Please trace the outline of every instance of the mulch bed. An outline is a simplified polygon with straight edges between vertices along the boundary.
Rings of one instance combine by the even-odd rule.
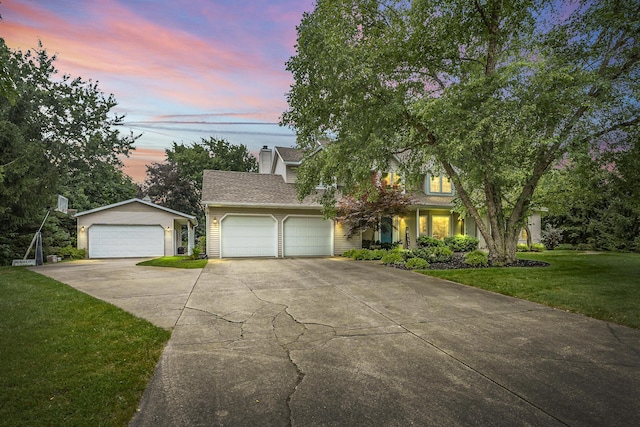
[[[463,259],[464,255],[463,253],[454,253],[452,260],[448,262],[441,262],[431,263],[428,270],[447,270],[458,269],[481,268],[488,268],[483,266],[476,267],[470,266],[464,263]],[[548,263],[540,261],[526,260],[517,260],[515,263],[504,267],[544,267],[549,265]]]

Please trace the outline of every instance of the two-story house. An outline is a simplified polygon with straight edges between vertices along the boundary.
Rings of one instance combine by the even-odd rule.
[[[332,256],[353,248],[361,248],[364,241],[401,242],[405,247],[415,248],[418,236],[427,235],[441,239],[450,235],[463,234],[479,237],[482,248],[483,241],[473,221],[469,219],[464,220],[451,211],[455,190],[448,177],[425,175],[422,188],[409,192],[415,202],[404,217],[383,218],[384,225],[380,231],[367,230],[349,239],[345,237],[345,230],[339,222],[323,218],[321,205],[311,197],[299,202],[295,188],[296,170],[302,160],[301,153],[296,148],[278,147],[271,149],[266,146],[259,153],[259,173],[204,170],[202,200],[206,214],[207,253],[210,258],[251,257]],[[540,215],[532,215],[529,222],[534,242],[540,240]],[[397,173],[399,161],[395,158],[384,178],[393,183],[400,179]]]

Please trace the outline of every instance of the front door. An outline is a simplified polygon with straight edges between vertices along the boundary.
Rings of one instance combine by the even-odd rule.
[[[393,243],[393,222],[392,218],[388,217],[384,217],[381,219],[380,242],[383,243]]]

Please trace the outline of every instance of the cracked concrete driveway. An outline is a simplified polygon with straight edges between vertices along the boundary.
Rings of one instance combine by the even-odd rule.
[[[132,425],[155,426],[271,425],[275,426],[376,425],[394,426],[417,425],[640,425],[640,331],[436,279],[364,262],[331,258],[319,259],[210,260],[193,289]]]
[[[176,327],[130,426],[277,426],[536,425],[640,426],[640,331],[457,284],[367,262],[356,262],[339,258],[213,260],[201,271],[135,267],[131,260],[91,261],[39,267],[35,269],[119,306],[164,327]]]

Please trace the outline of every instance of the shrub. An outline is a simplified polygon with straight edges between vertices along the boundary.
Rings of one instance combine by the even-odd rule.
[[[552,250],[559,245],[562,240],[562,230],[555,228],[550,224],[547,224],[545,229],[542,232],[542,241],[546,249]]]
[[[86,249],[78,249],[69,245],[64,247],[50,247],[48,253],[51,255],[56,255],[62,258],[84,259],[86,255]]]
[[[475,250],[464,255],[464,263],[473,267],[486,266],[488,265],[488,254],[479,250]]]
[[[345,251],[340,255],[343,257],[349,258],[353,258],[354,254],[359,250],[357,249],[350,249]]]
[[[475,237],[471,236],[459,235],[454,236],[449,236],[444,239],[444,244],[448,247],[455,252],[470,252],[474,250],[478,249],[479,243],[479,239]]]
[[[554,249],[559,250],[576,250],[576,246],[572,244],[566,243],[562,244],[560,244]]]
[[[438,239],[432,237],[426,236],[420,236],[417,240],[417,244],[419,248],[438,247],[442,247],[444,246],[444,242]]]
[[[404,255],[400,252],[387,252],[382,258],[381,260],[383,264],[389,265],[400,266],[404,266],[405,262]]]
[[[516,251],[519,252],[527,252],[530,250],[528,246],[525,244],[517,244]]]
[[[195,260],[199,259],[199,258],[201,251],[199,247],[197,246],[193,248],[192,249],[192,253],[190,257],[190,259]]]
[[[369,251],[372,253],[370,255],[372,260],[378,260],[382,259],[383,256],[387,254],[387,251],[383,249],[377,249]]]
[[[352,258],[355,260],[371,260],[371,253],[372,251],[368,249],[359,249],[353,254]]]
[[[436,247],[431,247],[421,248],[410,251],[408,251],[407,258],[418,257],[416,258],[421,258],[431,263],[436,262],[450,262],[453,256],[453,252],[450,248],[443,246],[438,246]]]
[[[435,247],[430,249],[430,253],[428,261],[433,262],[450,262],[453,256],[453,252],[450,248],[446,247]]]
[[[380,248],[384,250],[392,250],[396,248],[401,247],[402,243],[401,241],[396,241],[398,242],[386,242],[380,243]]]
[[[429,267],[429,263],[424,259],[415,257],[408,259],[405,263],[405,267],[408,269],[426,269]]]
[[[533,243],[530,250],[533,252],[542,252],[544,249],[545,251],[545,246],[541,243]]]

